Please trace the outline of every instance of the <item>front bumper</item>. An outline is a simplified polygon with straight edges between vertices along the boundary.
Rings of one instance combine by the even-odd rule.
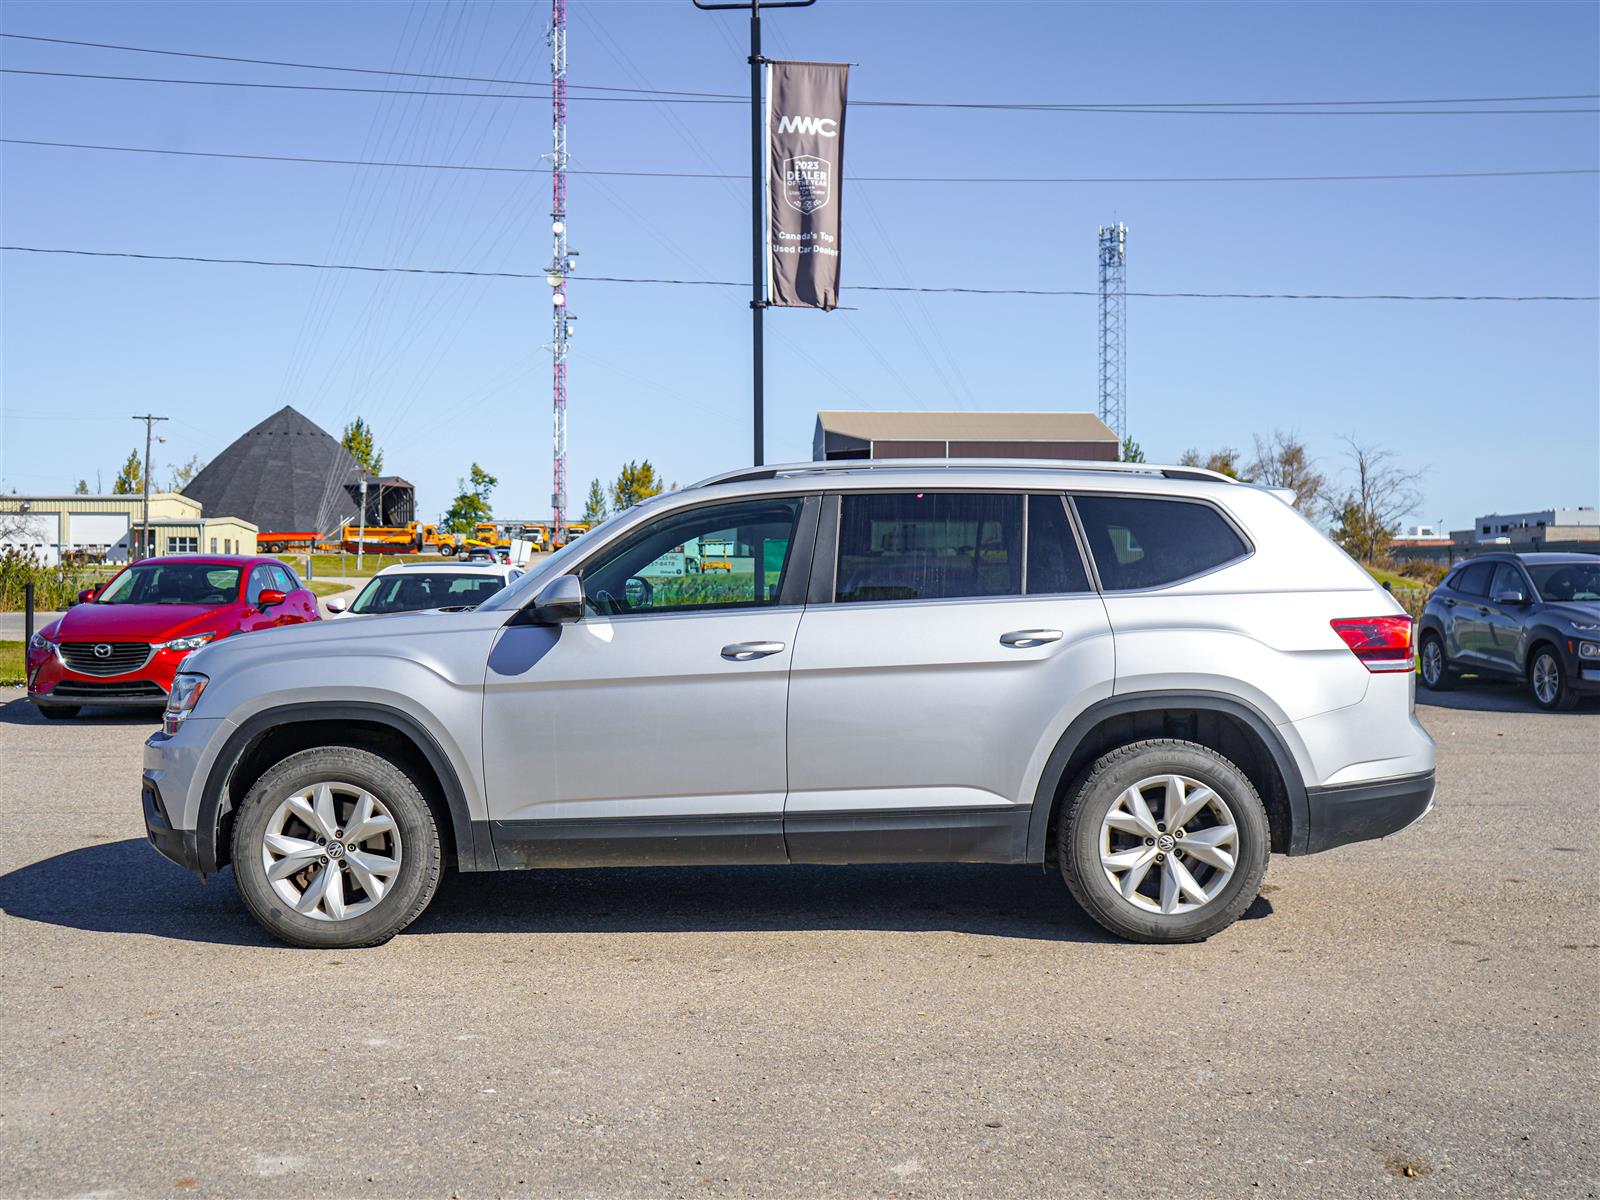
[[[201,873],[196,831],[178,829],[173,826],[157,783],[147,774],[142,782],[141,797],[148,840],[157,851],[174,863],[190,871]]]
[[[1379,838],[1401,831],[1431,811],[1435,804],[1436,773],[1431,770],[1424,773],[1364,783],[1306,788],[1309,822],[1308,840],[1303,853],[1317,853],[1354,842]]]
[[[58,653],[30,651],[27,659],[28,699],[38,706],[53,707],[107,706],[125,708],[160,709],[164,707],[178,666],[186,654],[158,649],[140,669],[123,675],[97,676],[76,671],[66,666]]]

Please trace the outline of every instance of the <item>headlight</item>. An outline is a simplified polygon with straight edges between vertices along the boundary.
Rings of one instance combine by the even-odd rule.
[[[191,672],[180,672],[175,676],[164,713],[164,731],[170,735],[176,734],[183,720],[192,712],[208,682],[207,676]]]
[[[197,650],[216,637],[215,632],[206,632],[173,639],[162,644],[161,648],[180,652]]]
[[[30,652],[39,653],[52,653],[56,648],[56,644],[41,633],[33,633],[28,646]]]
[[[1587,659],[1591,660],[1600,659],[1600,643],[1587,641],[1581,641],[1578,646],[1578,654],[1581,659]]]

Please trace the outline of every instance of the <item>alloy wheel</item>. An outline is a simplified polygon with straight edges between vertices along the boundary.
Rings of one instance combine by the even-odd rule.
[[[1102,822],[1100,841],[1101,864],[1107,878],[1124,900],[1143,910],[1168,915],[1191,912],[1213,902],[1235,873],[1238,851],[1238,828],[1226,800],[1207,784],[1188,776],[1169,774],[1144,779],[1125,790],[1111,806]]]
[[[400,869],[402,849],[398,824],[382,800],[356,785],[332,781],[315,783],[288,796],[277,806],[266,827],[261,846],[262,865],[274,893],[302,916],[329,921],[349,920],[370,911],[384,898]]]
[[[1533,664],[1531,684],[1536,698],[1542,705],[1551,705],[1555,703],[1560,690],[1560,672],[1559,665],[1552,654],[1545,652],[1537,656]]]
[[[1437,684],[1443,672],[1443,654],[1437,639],[1430,638],[1423,644],[1421,668],[1424,682],[1431,687]]]

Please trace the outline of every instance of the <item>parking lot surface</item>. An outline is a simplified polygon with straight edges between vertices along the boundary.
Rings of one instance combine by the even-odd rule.
[[[954,866],[580,871],[449,878],[429,912],[388,946],[360,952],[302,952],[270,943],[244,911],[228,875],[202,885],[145,845],[137,798],[140,744],[154,723],[126,716],[43,723],[13,689],[0,697],[0,1196],[478,1196],[1595,1195],[1600,1172],[1595,1096],[1600,1077],[1600,921],[1596,889],[1600,711],[1538,715],[1518,690],[1468,686],[1420,709],[1439,746],[1439,810],[1404,835],[1304,859],[1273,859],[1262,898],[1246,919],[1204,945],[1160,948],[1110,942],[1073,905],[1058,877],[1034,869]]]

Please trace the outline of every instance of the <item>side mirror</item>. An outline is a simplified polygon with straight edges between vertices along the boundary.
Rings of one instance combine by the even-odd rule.
[[[284,603],[287,598],[286,592],[276,589],[263,589],[258,595],[258,607],[260,611],[264,612],[271,607]]]
[[[585,596],[582,582],[576,575],[562,575],[550,581],[537,594],[533,603],[533,615],[536,621],[543,624],[560,624],[577,622],[582,618],[585,605]]]
[[[327,601],[326,606],[327,610],[332,613],[341,613],[345,612],[347,608],[347,604],[345,600],[341,598],[335,598]]]
[[[83,603],[92,602],[98,593],[98,590],[94,588],[86,588],[78,592],[77,597],[78,602]]]
[[[1498,593],[1492,598],[1494,603],[1498,605],[1517,606],[1527,604],[1529,600],[1519,591]]]

